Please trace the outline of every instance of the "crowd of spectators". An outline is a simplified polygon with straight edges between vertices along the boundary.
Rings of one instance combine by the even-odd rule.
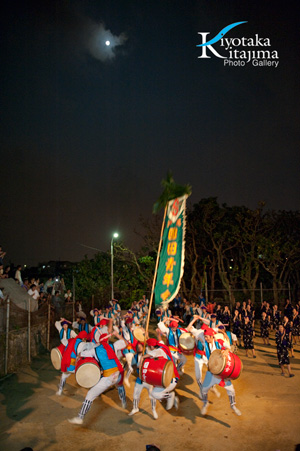
[[[66,303],[72,302],[72,294],[71,290],[66,288],[63,278],[58,276],[56,277],[50,277],[44,282],[39,279],[40,278],[32,277],[28,278],[23,276],[23,272],[22,265],[18,265],[14,268],[9,265],[4,266],[4,260],[6,253],[2,250],[2,246],[0,246],[0,279],[7,279],[9,278],[14,279],[17,284],[27,292],[34,300],[38,301],[38,307],[40,308],[44,305],[50,303],[52,307],[53,312],[60,314],[63,310]],[[5,300],[5,294],[0,289],[0,299]]]

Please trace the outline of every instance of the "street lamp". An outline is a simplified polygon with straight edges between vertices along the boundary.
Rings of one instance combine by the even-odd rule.
[[[111,240],[111,299],[114,299],[114,291],[113,274],[113,242],[114,238],[118,238],[119,236],[119,234],[118,233],[114,233]]]

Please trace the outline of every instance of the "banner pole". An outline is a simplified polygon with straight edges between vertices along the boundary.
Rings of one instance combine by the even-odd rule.
[[[153,299],[154,293],[155,284],[156,280],[159,261],[160,257],[160,253],[162,244],[162,240],[163,234],[166,215],[168,203],[167,203],[164,210],[164,214],[163,218],[161,231],[159,244],[158,251],[153,279],[151,294],[150,298],[149,305],[147,320],[145,332],[145,337],[144,341],[143,354],[145,353],[146,343],[147,336],[148,332],[150,318]]]

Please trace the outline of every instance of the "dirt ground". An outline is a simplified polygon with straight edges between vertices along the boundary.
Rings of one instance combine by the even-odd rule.
[[[154,443],[160,447],[162,451],[179,450],[201,450],[206,451],[235,450],[292,451],[300,441],[300,345],[295,346],[295,358],[291,360],[294,378],[282,377],[277,362],[273,332],[271,338],[272,347],[264,346],[260,337],[255,339],[257,359],[247,358],[243,349],[238,352],[244,367],[241,377],[234,382],[238,407],[243,414],[239,418],[231,411],[226,391],[219,387],[222,396],[218,399],[214,394],[209,394],[210,405],[207,416],[202,418],[200,411],[202,403],[197,397],[198,387],[195,381],[193,357],[189,356],[185,371],[176,391],[180,399],[179,411],[172,410],[167,412],[163,404],[158,403],[157,409],[159,420],[153,420],[147,390],[142,392],[139,413],[130,418],[127,414],[132,408],[134,377],[132,377],[131,387],[126,389],[128,404],[127,410],[122,410],[116,388],[111,389],[95,401],[82,426],[71,425],[67,420],[78,413],[87,390],[78,386],[73,375],[68,378],[63,396],[59,397],[55,395],[60,375],[52,366],[49,355],[43,355],[33,361],[31,365],[23,368],[19,373],[1,381],[0,388],[0,397],[1,401],[0,446],[1,451],[18,451],[27,446],[32,447],[34,451],[47,450],[116,450],[121,451],[126,450],[143,451],[146,444]]]

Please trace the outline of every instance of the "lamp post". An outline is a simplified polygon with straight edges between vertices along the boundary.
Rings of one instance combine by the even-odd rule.
[[[114,238],[118,238],[119,234],[118,233],[114,233],[111,240],[111,299],[114,299],[114,290],[113,273],[113,257],[114,259],[113,252],[113,242]]]

